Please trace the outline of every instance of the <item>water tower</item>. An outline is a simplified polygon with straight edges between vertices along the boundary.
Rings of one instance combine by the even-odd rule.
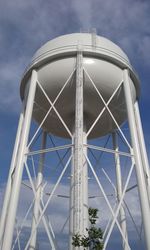
[[[88,226],[89,189],[88,184],[91,173],[96,180],[97,186],[111,214],[104,234],[104,249],[106,249],[115,224],[121,236],[123,250],[131,249],[128,237],[128,230],[126,220],[125,202],[124,198],[127,192],[134,188],[138,189],[145,239],[146,249],[150,250],[150,239],[149,235],[150,229],[150,175],[138,105],[138,100],[140,93],[139,80],[126,55],[117,45],[105,38],[95,34],[81,33],[75,33],[61,36],[48,42],[36,52],[24,74],[21,82],[20,91],[23,107],[20,117],[8,180],[1,217],[0,236],[1,250],[8,250],[13,249],[12,244],[20,189],[23,179],[23,170],[26,169],[34,196],[31,232],[24,249],[37,249],[37,229],[40,222],[42,220],[50,242],[50,249],[57,249],[57,244],[44,216],[48,206],[66,170],[70,167],[70,193],[68,197],[69,201],[69,233],[70,237],[69,250],[75,249],[71,243],[73,234],[78,233],[84,235]],[[70,154],[45,204],[41,205],[41,194],[43,187],[43,173],[45,154],[54,151],[58,152],[65,149],[70,149]],[[107,187],[103,186],[94,168],[89,152],[93,150],[97,154],[102,152],[114,158],[115,168],[111,168],[111,175],[116,177],[116,186],[105,171],[105,175],[114,188],[116,193],[117,205],[113,208],[106,193]],[[39,165],[37,173],[36,186],[30,173],[27,162],[28,158],[33,155],[39,155]],[[127,157],[131,162],[126,180],[122,183],[121,164],[121,157]],[[61,138],[61,142],[68,141],[69,143],[47,147],[46,139],[49,134]],[[98,141],[111,134],[112,141],[111,146],[101,147]],[[42,131],[42,145],[38,150],[33,150],[32,146],[36,141],[39,131]],[[136,185],[129,187],[129,183],[134,168],[136,175]],[[131,140],[127,138],[123,128],[126,122]],[[119,137],[126,146],[127,150],[120,150]],[[35,132],[31,125],[33,121],[39,125]]]

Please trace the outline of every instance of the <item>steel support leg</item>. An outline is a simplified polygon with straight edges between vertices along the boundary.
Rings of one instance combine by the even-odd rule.
[[[147,188],[149,200],[149,204],[150,202],[150,172],[148,159],[146,149],[144,138],[142,126],[140,115],[138,103],[138,101],[136,101],[136,103],[134,105],[135,112],[136,124],[138,132],[138,136],[139,140],[140,149],[142,160],[144,166],[145,176],[146,176]]]
[[[41,193],[42,189],[43,175],[44,159],[45,161],[45,155],[44,153],[40,155],[39,163],[39,167],[38,172],[36,184],[36,195],[34,205],[33,216],[32,220],[31,235],[33,234],[33,235],[31,239],[29,250],[36,250],[37,236],[37,231],[36,224],[38,220],[40,212],[40,208],[39,210],[40,205]],[[46,145],[46,139],[47,133],[45,132],[43,132],[42,141],[41,150],[45,149]]]
[[[116,173],[117,189],[117,195],[118,203],[119,203],[122,196],[122,179],[121,170],[120,161],[120,157],[118,153],[119,149],[118,142],[118,140],[116,132],[115,131],[112,135],[113,141],[113,146],[116,153],[115,154],[115,159]],[[122,205],[120,209],[120,226],[122,230],[122,232],[128,243],[128,237],[127,233],[126,220],[125,211],[123,205]],[[128,250],[128,247],[123,239],[122,240],[122,249],[124,250]]]
[[[8,179],[7,183],[6,188],[4,199],[2,211],[1,215],[0,226],[0,247],[2,242],[5,226],[7,215],[7,214],[9,203],[10,198],[11,194],[12,182],[14,170],[16,162],[18,149],[22,127],[23,121],[23,113],[21,113],[20,116],[18,126],[16,137],[13,153],[10,167]]]
[[[19,196],[24,165],[24,161],[26,160],[25,152],[27,144],[30,127],[30,123],[31,123],[34,100],[36,88],[37,78],[37,71],[33,70],[30,84],[28,96],[27,100],[25,113],[24,120],[21,137],[20,139],[20,143],[18,151],[18,156],[16,165],[15,170],[14,178],[13,179],[13,183],[8,212],[3,240],[2,250],[10,250],[11,248],[13,236],[15,221],[16,214]]]
[[[83,168],[82,172],[83,176],[83,231],[84,235],[87,235],[87,230],[86,230],[89,226],[89,222],[88,207],[89,209],[88,204],[88,166],[87,161],[85,157],[86,154],[87,156],[87,147],[84,147],[83,150]],[[87,141],[86,132],[83,132],[83,144],[87,144]]]
[[[135,116],[134,111],[134,106],[131,92],[129,74],[127,69],[125,69],[123,73],[125,99],[126,103],[128,118],[129,125],[133,150],[135,162],[135,167],[137,178],[138,187],[142,214],[144,231],[145,235],[145,243],[146,241],[147,250],[150,250],[150,239],[149,235],[150,231],[150,222],[149,224],[150,218],[150,209],[148,196],[143,167],[140,151],[140,148],[138,140],[138,132],[140,131],[137,131]]]
[[[72,239],[74,232],[74,227],[73,229],[74,221],[74,198],[75,200],[74,195],[74,148],[72,148],[72,156],[73,154],[72,161],[71,169],[70,184],[70,197],[69,204],[70,202],[69,207],[69,250],[73,250]],[[72,143],[74,146],[74,137],[73,135]]]

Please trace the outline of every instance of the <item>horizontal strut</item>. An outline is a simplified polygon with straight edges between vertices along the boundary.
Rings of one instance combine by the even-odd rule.
[[[101,151],[109,153],[115,154],[115,150],[110,149],[97,146],[88,144],[84,144],[84,146],[86,146],[88,148]],[[133,154],[120,151],[116,152],[120,155],[129,157],[133,157]]]
[[[55,151],[62,150],[73,147],[73,144],[68,144],[70,145],[66,145],[50,148],[49,148],[41,150],[27,152],[24,154],[30,156],[40,154],[51,152]]]

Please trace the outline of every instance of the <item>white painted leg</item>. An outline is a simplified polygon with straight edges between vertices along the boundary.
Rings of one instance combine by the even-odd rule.
[[[70,212],[69,219],[69,250],[73,250],[74,246],[73,248],[72,242],[73,232],[74,228],[73,230],[74,218],[74,154],[72,153],[73,156],[72,161],[71,169],[70,184],[70,195],[69,214]],[[73,136],[72,143],[73,145],[74,143],[74,138]],[[74,151],[74,148],[71,150]]]
[[[23,126],[22,131],[18,153],[18,157],[17,162],[15,169],[15,173],[14,175],[12,191],[9,204],[8,213],[3,240],[2,250],[10,250],[11,248],[13,236],[15,221],[16,214],[19,196],[21,183],[22,176],[24,164],[24,162],[26,159],[25,153],[27,144],[30,127],[30,123],[31,123],[34,100],[36,88],[37,78],[37,71],[33,70],[30,84],[28,96],[27,100],[25,113]]]
[[[137,178],[138,187],[140,200],[142,214],[143,220],[143,224],[145,235],[145,240],[147,248],[147,250],[150,250],[150,239],[149,235],[150,231],[150,222],[149,224],[150,218],[150,212],[149,201],[147,193],[147,189],[145,179],[143,168],[142,159],[141,160],[140,149],[138,139],[138,133],[136,125],[134,110],[134,106],[131,93],[129,78],[128,74],[129,74],[127,69],[125,69],[123,73],[124,79],[124,89],[126,105],[127,109],[128,119],[131,136],[131,138],[133,150],[135,162],[135,166]]]
[[[113,141],[113,145],[115,152],[115,161],[116,173],[117,189],[117,195],[118,203],[120,202],[122,195],[122,179],[121,170],[120,161],[120,157],[118,153],[119,149],[117,137],[117,135],[115,131],[112,135]],[[122,232],[124,236],[125,237],[127,242],[128,242],[127,228],[126,224],[126,220],[125,211],[123,205],[122,205],[120,209],[120,226],[122,230]],[[123,239],[122,240],[122,249],[124,250],[128,250],[128,247]]]
[[[150,170],[149,165],[148,158],[146,150],[145,142],[143,132],[141,120],[140,115],[138,103],[138,101],[136,101],[136,103],[134,105],[135,112],[136,124],[138,132],[138,134],[140,149],[141,155],[144,167],[145,175],[146,176],[147,188],[149,200],[150,203]]]
[[[87,156],[87,148],[85,145],[83,148],[83,171],[82,169],[83,177],[83,234],[86,235],[87,235],[87,230],[85,229],[89,228],[89,222],[88,217],[89,219],[88,210],[88,168],[87,161],[85,157],[86,154]],[[83,144],[87,145],[87,141],[86,132],[83,132]]]
[[[5,227],[5,223],[6,221],[8,208],[11,192],[12,182],[14,169],[15,167],[17,157],[18,147],[20,141],[20,137],[22,128],[23,120],[23,113],[21,113],[20,116],[18,125],[18,129],[17,131],[15,143],[13,153],[10,167],[9,174],[7,182],[5,194],[4,199],[2,211],[1,215],[0,226],[0,247],[2,242]]]
[[[34,205],[33,216],[32,220],[31,235],[33,235],[31,239],[29,250],[34,250],[36,249],[37,235],[37,231],[36,224],[38,220],[40,212],[40,203],[42,187],[43,177],[43,171],[45,155],[44,153],[40,155],[39,166],[37,178],[36,183],[36,191],[35,189],[36,195]],[[43,132],[42,141],[41,150],[45,149],[46,145],[46,139],[47,133],[45,132]]]

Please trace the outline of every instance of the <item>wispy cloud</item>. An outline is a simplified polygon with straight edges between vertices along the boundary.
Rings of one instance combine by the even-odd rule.
[[[69,223],[66,223],[67,219],[69,215],[69,199],[65,198],[57,197],[58,194],[65,195],[69,195],[69,185],[66,183],[60,183],[46,211],[46,214],[49,218],[54,230],[58,244],[62,249],[66,249],[67,245],[67,240],[65,244],[65,241],[61,238],[63,237],[67,239],[68,235],[68,231]],[[90,185],[90,194],[94,194],[97,198],[89,200],[89,206],[99,209],[99,216],[98,225],[104,229],[107,224],[109,219],[111,218],[111,214],[109,209],[96,183],[92,182]],[[24,217],[30,205],[33,200],[33,195],[32,191],[28,188],[22,185],[21,191],[18,209],[17,218],[17,223],[20,228]],[[126,203],[127,203],[133,218],[135,221],[140,232],[141,221],[141,217],[137,192],[135,189],[126,195]],[[24,245],[26,243],[30,234],[30,230],[32,218],[32,208],[24,224],[24,227],[21,234],[21,239],[24,239]],[[127,223],[129,235],[130,242],[132,242],[133,238],[130,237],[130,233],[132,232],[132,237],[134,234],[134,244],[138,241],[138,237],[130,216],[126,210],[127,219]],[[45,230],[43,224],[40,224],[39,230],[39,237],[44,237],[46,243],[47,242]],[[51,192],[53,185],[50,181],[44,192]],[[107,194],[111,194],[112,191],[109,185],[105,184],[106,192]],[[0,200],[3,200],[4,184],[0,190]],[[43,195],[45,204],[49,196]],[[31,186],[28,180],[23,181],[26,185]],[[113,232],[118,236],[118,230],[116,227]],[[109,198],[111,205],[115,203],[111,201],[115,198]],[[48,249],[48,246],[44,248],[41,241],[40,245],[44,249]],[[63,230],[62,230],[65,223],[66,225]],[[116,244],[119,242],[117,240]],[[62,247],[64,243],[64,248]]]
[[[103,35],[115,41],[123,47],[123,48],[129,55],[134,62],[135,63],[140,63],[139,58],[144,59],[145,64],[149,64],[149,60],[146,60],[144,52],[149,48],[150,50],[150,45],[149,41],[150,37],[150,30],[149,32],[150,20],[149,14],[150,8],[150,3],[147,1],[132,1],[127,0],[127,1],[112,0],[104,1],[100,0],[100,1],[95,0],[91,2],[92,1],[87,1],[72,1],[74,9],[76,13],[81,26],[82,27],[88,29],[92,27],[95,27],[100,35]],[[146,42],[146,48],[144,45]],[[138,60],[138,62],[135,61]]]
[[[127,53],[130,59],[138,69],[143,66],[150,67],[148,52],[150,49],[150,30],[149,32],[150,20],[149,13],[150,9],[150,5],[149,1],[131,1],[118,1],[120,0],[99,1],[95,0],[71,1],[66,0],[60,1],[44,1],[39,0],[23,1],[16,0],[12,1],[4,0],[0,4],[0,23],[1,63],[1,69],[0,74],[2,78],[0,85],[1,92],[0,105],[2,108],[15,106],[18,102],[18,86],[20,81],[21,75],[33,54],[40,46],[48,40],[56,36],[67,33],[78,32],[81,30],[88,30],[94,26],[97,30],[98,34],[109,38],[118,43]],[[10,97],[7,91],[8,83],[13,94]]]
[[[120,45],[127,54],[140,75],[142,80],[142,95],[148,106],[149,104],[149,72],[150,62],[149,58],[150,44],[150,2],[145,0],[122,1],[118,0],[110,0],[106,1],[100,0],[60,0],[56,1],[52,0],[28,0],[24,1],[16,0],[1,0],[0,3],[0,94],[0,112],[4,112],[19,113],[21,107],[21,103],[19,95],[19,86],[22,75],[32,56],[39,47],[49,40],[55,37],[63,34],[84,31],[89,31],[93,28],[96,28],[98,35],[105,36]],[[62,203],[62,199],[55,197],[50,208],[48,210],[55,231],[59,234],[60,230],[60,225],[63,225],[68,212],[68,201]],[[18,222],[20,223],[33,197],[30,191],[26,192],[26,188],[22,188],[19,206]],[[138,197],[136,192],[126,196],[126,200],[130,205],[131,211],[139,227],[140,223],[140,214]],[[100,218],[99,225],[105,225],[109,214],[108,209],[101,199],[97,198],[90,201],[90,204],[100,208]],[[147,143],[149,136],[149,128],[148,111],[143,107],[143,115],[147,121]],[[68,188],[65,184],[61,184],[57,193],[68,193]],[[0,188],[0,201],[3,201],[4,186]],[[25,225],[27,231],[31,223],[31,214]],[[94,183],[91,187],[91,193],[98,189]],[[129,231],[132,231],[131,223],[129,223]],[[68,229],[66,225],[64,234]],[[46,245],[41,249],[47,249]],[[5,144],[8,138],[6,136]],[[126,218],[129,219],[129,214]],[[2,166],[5,164],[2,162]]]

